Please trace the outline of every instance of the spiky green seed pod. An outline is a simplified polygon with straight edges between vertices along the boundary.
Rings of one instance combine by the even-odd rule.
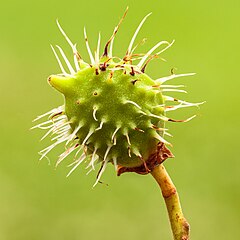
[[[43,138],[50,134],[55,134],[54,141],[52,145],[41,151],[42,158],[46,156],[49,151],[62,142],[66,142],[68,149],[58,158],[57,165],[68,155],[76,150],[76,156],[81,153],[72,164],[73,168],[69,174],[85,159],[89,159],[89,166],[93,170],[96,163],[102,163],[97,180],[98,181],[109,162],[113,163],[116,168],[125,169],[118,173],[131,170],[141,173],[147,173],[152,166],[160,163],[168,157],[172,156],[170,152],[164,145],[170,145],[163,136],[168,134],[165,128],[165,121],[178,121],[166,117],[166,112],[180,108],[199,105],[189,103],[164,95],[164,92],[177,91],[182,92],[176,86],[164,85],[163,83],[171,79],[194,74],[188,74],[172,75],[154,80],[145,73],[145,69],[150,60],[169,48],[173,44],[165,41],[159,42],[144,55],[133,54],[134,41],[143,23],[149,15],[147,15],[141,22],[133,36],[124,58],[120,59],[112,55],[112,46],[114,38],[124,17],[121,20],[105,47],[103,54],[99,56],[100,46],[100,34],[96,51],[94,57],[89,46],[85,29],[84,30],[85,39],[91,62],[90,65],[83,61],[74,44],[70,40],[58,23],[59,28],[72,48],[74,56],[75,70],[61,48],[57,46],[70,73],[65,70],[55,50],[52,48],[63,73],[56,75],[51,75],[48,79],[49,84],[64,95],[65,101],[64,105],[41,116],[36,119],[49,115],[49,120],[36,126],[48,130]],[[165,104],[172,100],[176,104],[170,107]],[[164,46],[159,52],[153,54],[154,50]],[[132,63],[140,59],[136,65]]]

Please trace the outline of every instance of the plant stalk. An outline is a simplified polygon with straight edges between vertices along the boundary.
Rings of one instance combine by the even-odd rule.
[[[174,185],[163,164],[160,164],[153,169],[151,173],[153,177],[154,177],[161,189],[163,197],[165,201],[168,212],[169,218],[171,225],[174,240],[187,240],[191,239],[189,237],[190,227],[187,221],[184,216],[182,211],[178,194],[175,186]]]

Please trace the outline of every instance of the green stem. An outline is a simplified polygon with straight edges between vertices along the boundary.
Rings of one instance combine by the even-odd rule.
[[[174,238],[174,240],[189,240],[189,230],[190,228],[188,223],[184,217],[181,207],[179,197],[176,188],[166,170],[162,164],[156,166],[151,173],[159,185],[161,189],[166,205],[168,212],[170,222]]]

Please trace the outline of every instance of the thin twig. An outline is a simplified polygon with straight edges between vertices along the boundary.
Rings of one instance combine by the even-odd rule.
[[[159,185],[161,189],[166,205],[168,212],[170,222],[174,238],[174,240],[189,240],[189,231],[190,227],[187,221],[184,217],[181,207],[179,197],[176,188],[173,183],[171,179],[163,165],[164,164],[159,164],[161,165],[156,166],[151,173]]]

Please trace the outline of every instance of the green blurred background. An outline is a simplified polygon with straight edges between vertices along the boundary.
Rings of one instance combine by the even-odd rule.
[[[62,97],[47,84],[48,75],[61,72],[50,48],[50,44],[58,44],[68,51],[68,56],[72,55],[71,50],[57,28],[55,21],[57,17],[63,27],[73,41],[78,43],[78,48],[82,55],[87,58],[83,37],[83,26],[87,27],[90,45],[96,46],[98,31],[102,34],[104,43],[108,39],[127,6],[129,6],[129,12],[115,40],[115,54],[122,56],[137,25],[147,13],[153,12],[138,36],[137,41],[147,36],[147,43],[138,50],[147,50],[160,40],[176,40],[175,45],[161,56],[169,61],[154,60],[146,71],[154,78],[167,75],[172,67],[177,68],[177,73],[196,72],[197,76],[173,80],[173,82],[187,85],[188,94],[181,97],[192,102],[207,101],[201,108],[174,112],[174,118],[187,117],[196,112],[198,117],[192,121],[184,124],[168,123],[174,138],[169,140],[175,145],[172,150],[176,157],[167,161],[165,165],[178,188],[185,214],[191,225],[191,235],[193,240],[208,239],[214,240],[239,239],[240,214],[239,143],[239,102],[240,98],[239,61],[240,40],[239,25],[240,20],[239,13],[240,2],[236,0],[222,1],[192,1],[188,0],[176,1],[108,1],[104,0],[80,1],[30,1],[26,0],[20,1],[1,1],[0,16],[0,64],[1,72],[0,101],[1,115],[0,126],[1,130],[0,151],[0,240],[64,240],[89,239],[108,240],[112,239],[119,240],[172,239],[164,203],[157,185],[149,174],[147,177],[129,173],[118,178],[110,165],[103,178],[109,186],[99,184],[96,188],[92,189],[95,178],[95,173],[86,176],[86,169],[80,167],[66,180],[68,170],[64,164],[54,171],[54,162],[60,151],[56,150],[49,154],[52,163],[49,167],[47,160],[38,163],[38,151],[47,146],[48,141],[39,142],[42,131],[29,131],[34,117],[62,104]]]

